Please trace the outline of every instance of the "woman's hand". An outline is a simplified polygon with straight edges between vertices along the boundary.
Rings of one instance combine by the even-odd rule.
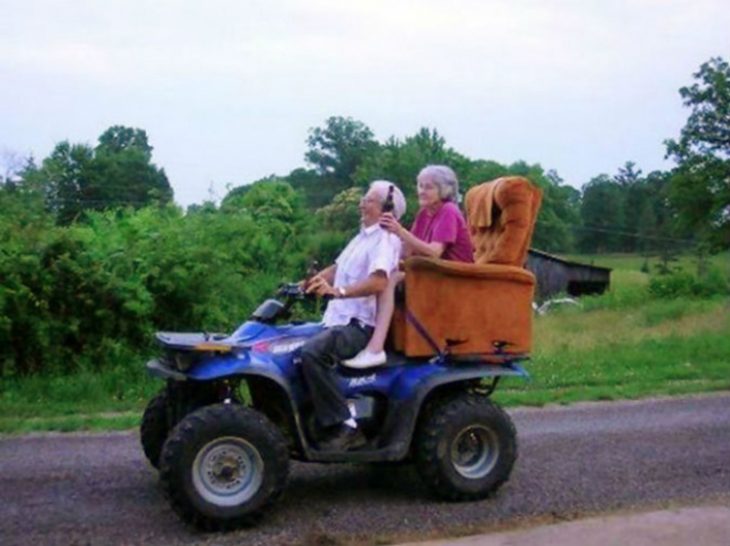
[[[382,213],[379,219],[379,224],[381,228],[394,234],[400,237],[401,232],[404,228],[393,215],[391,212]]]

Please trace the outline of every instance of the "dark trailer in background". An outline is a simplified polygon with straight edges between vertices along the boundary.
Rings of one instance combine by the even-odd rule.
[[[589,294],[601,294],[609,287],[611,269],[602,267],[572,262],[538,250],[530,249],[528,255],[526,267],[535,275],[537,282],[535,300],[540,303],[561,293],[576,297]]]

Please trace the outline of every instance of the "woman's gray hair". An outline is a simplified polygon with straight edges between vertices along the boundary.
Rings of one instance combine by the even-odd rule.
[[[397,220],[406,212],[406,200],[401,190],[392,182],[385,180],[376,180],[371,183],[369,187],[370,190],[374,190],[380,197],[382,203],[386,200],[390,187],[393,186],[393,199],[394,207],[392,213]]]
[[[421,170],[417,176],[417,180],[423,176],[427,176],[437,186],[439,195],[442,201],[453,201],[457,203],[461,201],[461,197],[459,193],[458,183],[458,179],[455,173],[450,167],[443,165],[428,165]]]

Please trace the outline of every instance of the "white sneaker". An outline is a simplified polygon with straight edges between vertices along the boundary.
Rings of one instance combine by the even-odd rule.
[[[385,363],[387,359],[385,351],[382,351],[374,353],[364,349],[355,356],[349,359],[342,361],[342,364],[348,367],[353,368],[362,369],[377,366]]]

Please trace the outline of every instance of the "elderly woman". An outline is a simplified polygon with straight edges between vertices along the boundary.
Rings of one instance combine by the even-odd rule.
[[[405,229],[391,213],[382,214],[380,221],[381,227],[398,236],[403,243],[403,257],[417,255],[471,263],[473,259],[473,250],[466,221],[458,207],[458,180],[453,170],[446,166],[430,165],[420,171],[417,177],[417,192],[420,209],[410,230]],[[384,363],[386,359],[384,345],[394,308],[394,293],[396,284],[403,279],[403,273],[390,276],[388,287],[378,297],[378,310],[375,330],[367,347],[351,359],[344,361],[345,365],[355,368],[366,368]]]

